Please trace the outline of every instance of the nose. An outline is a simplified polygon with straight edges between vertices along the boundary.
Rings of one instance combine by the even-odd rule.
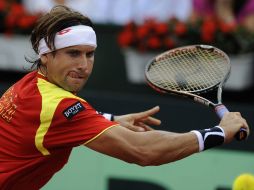
[[[88,60],[86,55],[83,55],[80,61],[79,62],[79,68],[82,69],[86,69],[88,65]]]

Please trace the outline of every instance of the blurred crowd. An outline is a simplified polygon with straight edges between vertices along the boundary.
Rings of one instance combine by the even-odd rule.
[[[173,17],[183,21],[190,19],[194,19],[199,16],[215,16],[229,23],[236,24],[242,24],[249,30],[254,31],[254,0],[176,0],[120,0],[102,0],[98,1],[90,0],[39,0],[41,1],[33,0],[0,0],[0,33],[29,33],[29,29],[33,27],[34,22],[43,14],[51,9],[55,4],[64,4],[90,17],[94,23],[103,24],[112,24],[123,25],[131,21],[140,24],[144,23],[148,19],[154,19],[163,22]]]
[[[118,42],[121,48],[129,47],[143,51],[155,50],[161,51],[180,46],[192,44],[203,43],[215,46],[220,48],[228,53],[234,54],[250,52],[254,47],[254,0],[163,0],[101,0],[99,1],[89,0],[0,0],[0,32],[10,36],[13,34],[30,34],[35,23],[39,17],[49,11],[54,6],[58,4],[63,4],[90,17],[95,24],[110,24],[124,26],[122,32],[118,35]]]
[[[141,24],[145,18],[150,17],[155,17],[160,20],[165,20],[172,16],[177,16],[178,18],[185,19],[190,14],[191,6],[191,0],[177,0],[179,1],[171,0],[114,0],[102,0],[98,1],[90,0],[42,0],[35,3],[35,0],[23,0],[24,4],[27,9],[29,13],[35,14],[39,12],[47,12],[50,8],[56,4],[64,4],[84,14],[89,16],[93,21],[97,23],[101,23],[105,24],[110,23],[118,24],[122,25],[131,20],[135,20]]]

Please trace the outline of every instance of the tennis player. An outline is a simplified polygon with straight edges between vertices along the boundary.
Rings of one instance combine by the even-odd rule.
[[[183,134],[153,130],[149,126],[159,125],[160,121],[152,116],[160,110],[157,106],[144,112],[112,117],[112,115],[99,113],[85,100],[76,95],[86,83],[92,71],[94,62],[94,55],[97,45],[92,23],[87,17],[64,6],[57,6],[39,20],[31,35],[32,46],[39,58],[33,62],[33,67],[38,68],[29,73],[6,91],[0,99],[0,190],[36,190],[44,186],[67,162],[73,147],[83,146],[130,163],[134,163],[143,166],[164,164],[184,158],[192,154],[232,141],[236,133],[242,127],[249,131],[248,125],[239,113],[233,112],[226,114],[218,125],[204,130],[194,130]]]

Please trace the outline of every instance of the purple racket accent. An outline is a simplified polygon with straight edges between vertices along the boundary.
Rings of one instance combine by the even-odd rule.
[[[222,104],[219,105],[215,107],[215,111],[219,117],[221,120],[222,118],[223,117],[225,113],[226,113],[230,111]]]

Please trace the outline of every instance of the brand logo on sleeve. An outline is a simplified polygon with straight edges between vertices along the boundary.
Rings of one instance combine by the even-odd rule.
[[[77,101],[79,102],[77,102],[69,107],[63,111],[64,116],[69,120],[70,119],[77,114],[82,111],[86,109],[85,108],[81,103],[82,102]]]

